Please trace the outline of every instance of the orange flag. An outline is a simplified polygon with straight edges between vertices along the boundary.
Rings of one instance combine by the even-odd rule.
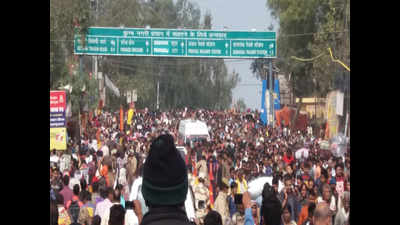
[[[120,108],[120,129],[122,133],[124,129],[124,125],[123,127],[124,124],[123,122],[124,120],[124,115],[122,105]]]
[[[109,187],[110,185],[108,177],[108,166],[106,165],[104,165],[101,170],[100,173],[101,175],[105,177],[106,182],[106,186]]]
[[[213,209],[214,202],[213,191],[212,182],[214,179],[213,174],[212,163],[210,160],[209,173],[209,197],[211,206]]]
[[[197,177],[197,173],[196,164],[195,160],[192,160],[193,175],[193,176]]]
[[[97,145],[98,149],[100,149],[101,143],[100,137],[101,133],[101,129],[99,127],[96,133]]]
[[[211,181],[214,180],[213,174],[212,163],[210,160],[209,173],[209,178]]]

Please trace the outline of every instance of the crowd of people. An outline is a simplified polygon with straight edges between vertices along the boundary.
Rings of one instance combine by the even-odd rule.
[[[126,114],[121,127],[119,112],[113,113],[103,112],[90,118],[81,133],[80,140],[69,140],[67,151],[50,151],[50,196],[51,224],[67,225],[72,224],[92,225],[141,224],[148,213],[149,191],[142,191],[146,201],[143,205],[137,194],[132,198],[131,188],[138,179],[143,179],[143,189],[145,185],[146,164],[152,144],[161,134],[171,134],[175,146],[184,146],[187,152],[183,160],[187,169],[188,187],[193,193],[194,198],[195,218],[188,218],[197,224],[211,224],[219,220],[224,225],[235,224],[239,225],[248,224],[247,213],[251,214],[251,223],[258,225],[267,224],[264,217],[262,197],[248,202],[249,195],[248,190],[250,182],[260,177],[272,177],[272,190],[280,206],[279,224],[318,224],[313,217],[326,219],[327,224],[342,225],[349,224],[350,176],[350,146],[342,157],[336,157],[328,150],[321,149],[319,144],[322,139],[319,134],[314,136],[309,130],[299,131],[284,127],[263,126],[257,113],[237,113],[233,111],[190,110],[186,109],[159,113],[146,110],[136,111],[131,118]],[[179,136],[178,127],[180,121],[188,118],[204,121],[208,127],[210,138],[185,143]],[[296,151],[302,148],[308,149],[307,154],[297,155]],[[251,213],[247,209],[247,203]]]

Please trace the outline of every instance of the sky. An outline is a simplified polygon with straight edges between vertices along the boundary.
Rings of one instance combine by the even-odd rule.
[[[267,27],[272,23],[274,27],[272,31],[277,31],[278,23],[271,16],[269,11],[266,6],[266,0],[191,0],[191,2],[198,4],[201,10],[202,19],[206,12],[209,11],[212,16],[212,30],[223,30],[225,26],[227,30],[248,30],[255,29],[258,31],[267,31]],[[232,71],[239,73],[240,81],[235,89],[233,89],[233,102],[241,98],[242,98],[248,108],[261,110],[261,95],[262,87],[261,80],[257,80],[250,70],[251,59],[224,59],[228,69],[228,73],[232,73]]]

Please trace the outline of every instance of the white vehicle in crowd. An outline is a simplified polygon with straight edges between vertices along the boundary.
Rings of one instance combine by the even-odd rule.
[[[185,120],[181,120],[179,124],[178,131],[178,139],[182,140],[184,144],[185,143],[190,143],[192,146],[194,141],[195,142],[201,140],[205,140],[209,141],[210,137],[207,125],[205,122],[198,120],[187,119]]]

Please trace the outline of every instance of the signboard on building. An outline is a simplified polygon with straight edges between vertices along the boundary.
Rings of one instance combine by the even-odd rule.
[[[50,150],[56,149],[57,150],[66,150],[66,95],[65,91],[50,91]]]

